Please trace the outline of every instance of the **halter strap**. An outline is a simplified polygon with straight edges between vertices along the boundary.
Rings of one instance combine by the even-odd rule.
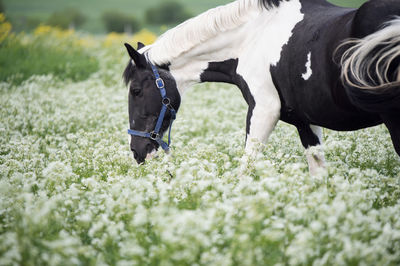
[[[172,124],[176,117],[176,112],[172,106],[170,100],[166,95],[165,84],[158,71],[155,65],[154,65],[148,60],[147,60],[150,65],[154,75],[156,85],[160,92],[162,99],[162,106],[155,128],[152,132],[145,132],[128,129],[128,134],[135,136],[146,138],[150,138],[152,140],[156,141],[162,148],[166,152],[168,152],[171,141],[171,134]],[[164,120],[167,109],[169,109],[171,114],[171,120],[169,125],[168,144],[162,140],[163,135],[160,135],[160,131]]]

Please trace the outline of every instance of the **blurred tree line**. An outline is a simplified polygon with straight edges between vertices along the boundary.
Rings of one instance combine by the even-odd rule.
[[[63,10],[54,12],[48,19],[46,23],[47,24],[51,26],[57,26],[64,29],[69,28],[78,28],[83,25],[86,21],[87,19],[85,15],[82,12],[75,8],[68,8]]]
[[[102,13],[101,18],[105,31],[109,32],[130,33],[134,33],[138,31],[145,25],[156,26],[173,26],[193,16],[182,3],[170,1],[160,3],[155,6],[150,8],[144,12],[144,17],[140,19],[131,15],[118,10],[107,10]],[[15,24],[17,29],[28,31],[33,29],[42,24],[59,27],[63,29],[79,29],[88,21],[88,17],[84,14],[79,9],[71,7],[53,12],[47,19],[36,17],[24,17],[17,21],[10,21]],[[1,0],[0,1],[0,12],[4,13],[4,7]]]
[[[167,26],[175,25],[188,19],[193,16],[181,3],[177,2],[170,1],[168,2],[164,2],[147,10],[145,13],[144,23],[132,16],[126,14],[122,12],[114,10],[107,11],[103,13],[102,17],[102,21],[103,21],[107,30],[108,31],[132,33],[138,31],[144,24],[151,25],[169,25]]]
[[[134,33],[140,29],[149,26],[153,29],[158,29],[162,26],[170,27],[184,21],[193,16],[181,2],[183,0],[164,0],[160,1],[152,7],[142,12],[143,16],[137,17],[133,16],[123,10],[104,10],[103,14],[98,14],[96,18],[89,17],[78,8],[67,8],[54,12],[46,18],[37,16],[27,15],[16,17],[7,17],[7,5],[3,5],[4,0],[0,0],[0,12],[6,13],[7,19],[12,23],[14,31],[29,31],[36,28],[39,24],[46,24],[52,26],[57,26],[64,29],[69,28],[79,29],[86,28],[95,28],[96,32],[110,31],[119,32]],[[333,3],[345,6],[351,6],[355,7],[360,5],[367,0],[327,0]]]
[[[186,10],[184,6],[180,3],[176,2],[163,2],[159,5],[154,7],[147,10],[145,15],[146,21],[149,24],[162,25],[166,25],[175,24],[186,20],[192,16],[192,14]]]

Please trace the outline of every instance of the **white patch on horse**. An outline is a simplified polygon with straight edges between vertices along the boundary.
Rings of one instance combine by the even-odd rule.
[[[157,150],[153,149],[155,150],[152,150],[152,152],[148,153],[146,157],[146,160],[149,160],[154,158],[157,157]]]
[[[156,42],[152,45],[144,47],[140,52],[148,52],[149,58],[153,61],[159,64],[165,64],[180,58],[183,56],[187,57],[186,53],[202,45],[209,40],[214,40],[217,36],[222,35],[227,32],[234,30],[246,23],[252,18],[255,10],[261,11],[261,8],[257,0],[238,0],[227,4],[211,9],[197,16],[182,23],[174,28],[169,30],[159,37]],[[207,52],[212,51],[209,48]]]
[[[314,134],[318,137],[320,143],[321,144],[316,146],[308,148],[305,152],[308,163],[310,175],[314,176],[320,171],[325,168],[325,159],[324,152],[322,148],[323,139],[322,136],[322,128],[318,126],[311,125],[310,127]]]
[[[311,77],[312,73],[311,64],[311,52],[309,52],[307,57],[307,61],[305,66],[306,68],[306,72],[302,74],[302,78],[305,80],[307,80]]]
[[[242,47],[237,71],[245,80],[255,101],[255,105],[252,116],[250,120],[250,129],[246,145],[246,152],[250,154],[255,152],[256,142],[265,143],[278,122],[280,115],[281,104],[279,95],[273,83],[271,74],[265,71],[276,65],[280,60],[282,48],[286,45],[292,36],[294,27],[305,17],[301,12],[301,4],[298,0],[288,1],[281,2],[279,6],[268,10],[265,9],[246,25],[245,31],[247,35],[242,37]]]
[[[322,128],[318,126],[312,125],[310,125],[310,127],[312,131],[318,138],[320,143],[322,144],[323,139],[322,138]]]

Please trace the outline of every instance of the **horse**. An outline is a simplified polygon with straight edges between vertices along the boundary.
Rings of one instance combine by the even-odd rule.
[[[265,143],[279,120],[286,122],[296,127],[305,150],[310,172],[314,174],[326,165],[323,151],[315,152],[315,147],[322,146],[322,127],[339,131],[354,131],[384,123],[389,131],[396,152],[400,155],[400,0],[370,0],[357,9],[339,7],[322,0],[237,0],[228,4],[211,9],[165,32],[151,45],[145,46],[139,42],[137,50],[125,43],[130,59],[123,75],[124,80],[129,89],[129,119],[131,139],[130,147],[136,160],[139,164],[152,157],[160,146],[168,152],[168,144],[162,141],[162,137],[170,127],[181,102],[181,96],[187,88],[196,83],[209,82],[221,82],[236,85],[240,90],[248,106],[246,129],[245,154],[252,155],[258,151],[259,143]]]

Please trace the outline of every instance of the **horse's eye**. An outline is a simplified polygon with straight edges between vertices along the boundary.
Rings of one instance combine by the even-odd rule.
[[[141,92],[141,89],[132,89],[131,92],[133,96],[139,96]]]

